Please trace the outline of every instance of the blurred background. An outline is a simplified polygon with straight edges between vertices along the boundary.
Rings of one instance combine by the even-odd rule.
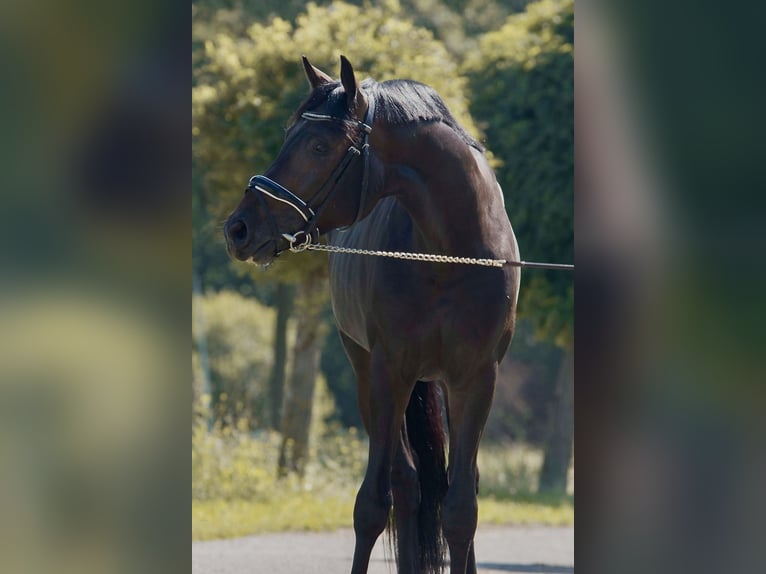
[[[188,6],[179,14],[177,5],[139,0],[129,3],[37,0],[26,3],[0,2],[0,338],[0,571],[17,573],[168,572],[188,557],[189,522],[189,332],[190,223]]]
[[[237,381],[271,381],[272,346],[277,328],[275,267],[252,280],[221,262],[222,279],[213,282],[195,261],[204,251],[225,260],[216,229],[251,175],[265,168],[274,153],[255,150],[231,163],[238,175],[212,194],[212,160],[202,167],[204,143],[192,133],[195,169],[189,170],[189,124],[217,115],[199,104],[219,89],[189,96],[189,86],[215,85],[215,67],[239,69],[236,47],[244,43],[263,59],[288,47],[286,70],[273,63],[269,82],[249,80],[241,95],[256,89],[263,104],[258,115],[281,123],[306,90],[297,62],[302,50],[333,76],[341,48],[362,72],[381,80],[396,74],[424,80],[436,86],[468,129],[488,143],[501,178],[516,177],[502,166],[540,156],[508,154],[484,111],[517,105],[516,87],[534,101],[533,81],[513,71],[525,53],[519,36],[545,47],[559,38],[556,26],[528,35],[521,4],[450,4],[450,13],[402,2],[386,33],[400,45],[425,46],[424,28],[444,47],[421,50],[419,67],[403,54],[380,62],[358,46],[325,46],[325,34],[299,49],[294,43],[305,6],[280,1],[273,9],[283,20],[269,19],[268,3],[252,2],[240,18],[234,4],[206,8],[171,2],[34,1],[0,3],[0,235],[0,570],[4,572],[189,572],[190,498],[236,513],[228,500],[259,499],[238,486],[247,483],[266,493],[276,479],[282,435],[269,430],[269,407],[250,404],[246,418],[215,403],[214,337],[207,328],[207,380],[198,334],[234,296],[243,316],[264,312],[263,344],[239,356],[259,363],[260,373]],[[576,532],[577,564],[584,572],[762,572],[766,473],[763,358],[764,278],[764,83],[761,32],[766,7],[761,3],[580,1],[576,9],[578,47],[575,65],[577,271],[576,416],[578,518]],[[540,505],[537,491],[551,418],[538,412],[537,390],[551,399],[567,343],[534,319],[533,302],[523,301],[526,327],[518,331],[509,360],[551,369],[531,383],[530,366],[515,365],[509,376],[530,380],[507,414],[527,404],[530,410],[505,422],[496,463],[500,497],[502,516],[547,515],[568,505]],[[336,334],[325,326],[312,404],[313,435],[331,438],[309,444],[308,462],[294,492],[323,487],[311,478],[337,475],[339,484],[352,483],[363,465],[364,437],[352,421],[335,421],[344,408],[326,357]],[[529,233],[538,220],[509,202],[522,197],[523,182],[503,183],[509,210],[527,258],[560,258]],[[236,477],[251,469],[252,480],[200,479],[199,459]],[[216,147],[238,155],[240,147],[277,145],[242,129],[243,141]],[[308,510],[307,514],[348,520],[344,486],[326,513]],[[359,33],[375,46],[382,40],[363,25],[380,7],[364,7]],[[297,312],[287,321],[288,389]],[[220,435],[234,433],[243,443],[241,464]],[[498,62],[485,70],[469,56],[479,48]],[[202,38],[219,20],[242,31]],[[267,47],[256,24],[283,29]],[[189,296],[194,290],[205,313],[191,318]],[[482,469],[492,466],[495,444],[487,439]],[[480,86],[496,72],[498,98]],[[523,296],[534,294],[532,272],[523,277]],[[293,508],[304,507],[323,498],[299,495]],[[523,447],[513,458],[504,444],[508,436]],[[490,509],[491,483],[485,480],[482,508]],[[217,535],[215,523],[198,518],[193,523]],[[192,322],[197,359],[188,361]],[[534,359],[531,348],[551,353],[553,359]],[[506,31],[507,43],[483,40]],[[348,29],[347,21],[334,21],[331,31]],[[544,232],[567,227],[553,219]],[[189,426],[195,429],[190,466]],[[552,300],[565,300],[551,283]],[[189,66],[190,26],[194,59]],[[525,126],[531,113],[512,122]],[[505,69],[515,81],[505,87]]]
[[[416,79],[435,88],[467,131],[486,145],[505,195],[505,203],[525,260],[572,263],[574,234],[574,8],[572,0],[389,0],[381,2],[265,2],[207,0],[193,2],[192,181],[194,338],[193,538],[210,538],[276,529],[351,526],[353,501],[366,463],[366,436],[359,417],[354,377],[330,314],[325,253],[286,254],[267,270],[228,260],[221,225],[238,203],[249,176],[265,171],[280,149],[287,120],[309,91],[300,60],[301,53],[332,77],[339,77],[339,55],[348,56],[359,77]],[[571,524],[573,484],[573,276],[567,272],[529,271],[522,278],[517,334],[502,365],[495,401],[483,441],[480,493],[485,522]]]

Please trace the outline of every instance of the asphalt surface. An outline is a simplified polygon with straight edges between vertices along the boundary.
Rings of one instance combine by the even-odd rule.
[[[354,543],[353,530],[343,530],[329,533],[285,533],[264,535],[219,541],[193,542],[192,547],[193,574],[344,574],[350,572]],[[475,540],[478,570],[480,574],[517,573],[574,574],[574,528],[532,527],[479,527]],[[370,564],[369,574],[396,574],[396,568],[384,551],[383,535],[375,547]]]

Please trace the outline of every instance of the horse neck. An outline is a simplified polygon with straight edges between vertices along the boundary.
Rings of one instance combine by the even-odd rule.
[[[388,130],[387,184],[386,194],[395,195],[411,216],[417,230],[414,248],[424,252],[471,257],[485,257],[503,242],[497,240],[498,234],[507,235],[504,226],[508,226],[501,195],[491,170],[482,155],[473,151],[452,129],[441,123],[427,123],[413,133],[413,126],[401,126]]]

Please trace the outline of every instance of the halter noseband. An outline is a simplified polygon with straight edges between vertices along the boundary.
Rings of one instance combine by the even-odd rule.
[[[355,224],[360,218],[368,201],[369,173],[369,138],[374,120],[375,106],[375,96],[368,97],[368,108],[363,121],[355,121],[362,134],[362,146],[351,145],[344,157],[327,179],[307,202],[275,181],[263,175],[256,175],[251,178],[246,189],[255,193],[268,218],[277,257],[283,250],[278,249],[279,241],[283,237],[288,243],[288,249],[295,252],[301,251],[318,241],[319,233],[318,222],[319,218],[337,189],[340,181],[349,165],[358,157],[363,157],[363,168],[360,197],[355,219],[349,226]],[[266,197],[285,204],[297,211],[306,224],[295,233],[281,233],[272,212],[269,208]],[[323,121],[344,122],[346,119],[306,111],[300,116],[307,121]],[[327,186],[331,186],[327,192],[325,198],[313,209],[310,204],[324,193]]]

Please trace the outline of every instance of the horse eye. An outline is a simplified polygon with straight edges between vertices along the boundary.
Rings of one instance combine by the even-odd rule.
[[[328,150],[328,146],[324,141],[318,140],[314,140],[311,145],[313,152],[319,154],[325,154]]]

